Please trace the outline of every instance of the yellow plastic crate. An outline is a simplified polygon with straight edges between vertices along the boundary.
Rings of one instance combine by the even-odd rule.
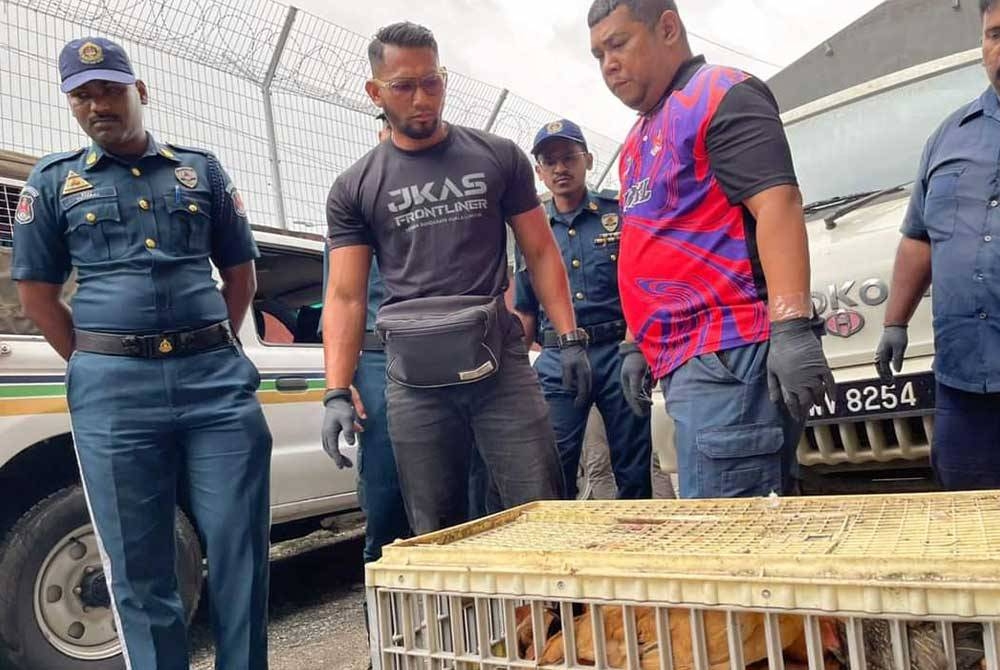
[[[863,642],[862,618],[892,620],[891,641],[899,667],[907,659],[906,621],[983,622],[984,667],[999,670],[995,623],[1000,619],[1000,492],[680,501],[537,502],[472,523],[387,546],[382,560],[366,567],[369,607],[377,614],[372,629],[375,667],[538,667],[514,652],[515,607],[527,606],[535,628],[543,629],[546,607],[569,622],[581,604],[624,607],[626,623],[638,607],[654,607],[657,622],[670,621],[669,608],[691,611],[693,636],[703,629],[705,612],[725,611],[731,624],[748,612],[763,614],[770,638],[780,635],[780,615],[792,613],[806,617],[812,655],[809,666],[820,668],[818,617],[839,617],[847,625],[852,667],[866,667],[856,647]],[[781,667],[781,640],[769,639],[768,667]],[[688,667],[716,669],[707,657]],[[941,627],[941,636],[950,637],[950,624]],[[724,667],[740,667],[732,656]],[[582,667],[567,661],[558,667]]]

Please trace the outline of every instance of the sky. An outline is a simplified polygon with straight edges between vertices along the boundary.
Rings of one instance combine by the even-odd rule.
[[[434,31],[439,44],[442,64],[455,71],[507,89],[612,138],[623,138],[635,118],[606,88],[590,51],[586,16],[590,0],[370,0],[363,2],[316,0],[290,0],[301,9],[367,36],[383,25],[404,19],[421,23]],[[879,4],[880,0],[679,0],[679,10],[691,36],[693,51],[705,54],[709,61],[741,68],[766,79]],[[754,57],[750,58],[712,43],[706,39]]]

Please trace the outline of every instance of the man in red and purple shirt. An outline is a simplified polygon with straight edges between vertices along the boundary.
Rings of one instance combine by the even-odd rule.
[[[622,226],[619,284],[630,339],[621,346],[623,391],[636,412],[649,412],[649,379],[660,380],[674,424],[682,497],[733,497],[792,492],[796,448],[809,407],[834,387],[816,330],[810,294],[808,248],[800,193],[775,100],[765,84],[740,70],[709,65],[693,55],[673,0],[595,0],[588,16],[593,53],[613,94],[641,115],[625,142],[620,162]]]

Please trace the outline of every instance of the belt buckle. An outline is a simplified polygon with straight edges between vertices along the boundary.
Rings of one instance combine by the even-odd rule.
[[[156,351],[159,355],[168,356],[175,351],[175,346],[172,335],[167,334],[164,334],[157,336],[155,347]]]

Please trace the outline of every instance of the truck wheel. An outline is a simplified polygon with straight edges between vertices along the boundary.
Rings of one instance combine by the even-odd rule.
[[[0,667],[6,661],[18,670],[57,668],[61,670],[122,670],[125,666],[110,604],[110,598],[83,491],[78,484],[58,491],[37,504],[19,520],[0,545]],[[178,511],[175,530],[177,543],[177,574],[180,593],[190,620],[197,608],[203,580],[202,555],[197,533],[182,512]]]

